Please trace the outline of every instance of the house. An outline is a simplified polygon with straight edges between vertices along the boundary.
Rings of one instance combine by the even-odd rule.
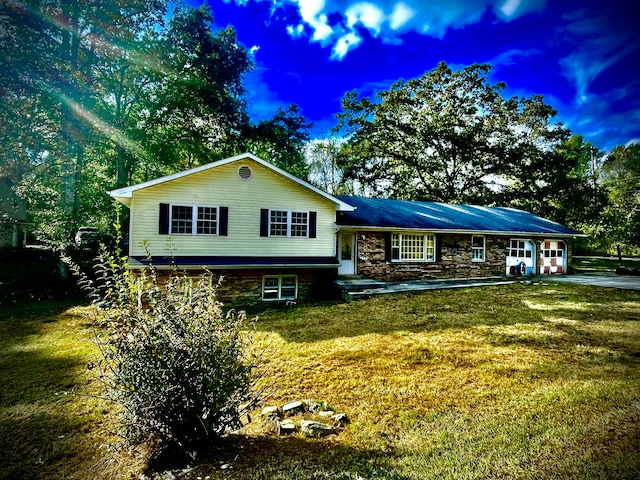
[[[339,257],[341,261],[339,274],[354,274],[386,281],[394,281],[433,278],[452,278],[546,274],[563,274],[567,272],[571,250],[571,238],[582,235],[572,229],[521,210],[509,208],[339,196],[337,198],[354,207],[353,211],[337,213]]]
[[[131,269],[143,269],[147,263],[143,240],[147,241],[156,268],[167,272],[175,265],[196,275],[206,268],[225,276],[220,294],[226,303],[248,306],[263,302],[304,300],[333,296],[332,282],[339,275],[357,275],[379,280],[405,280],[422,278],[461,277],[545,273],[567,273],[570,241],[578,232],[528,213],[514,209],[336,196],[332,196],[251,154],[244,154],[108,193],[130,209],[129,262]]]
[[[223,275],[225,279],[220,294],[227,303],[251,305],[264,301],[302,300],[333,293],[332,282],[339,266],[336,256],[336,211],[353,211],[353,207],[251,154],[244,154],[108,193],[130,209],[129,242],[130,266],[135,269],[144,267],[146,255],[141,240],[148,241],[154,265],[160,269],[169,269],[173,260],[182,269],[191,270],[196,273],[205,267]]]

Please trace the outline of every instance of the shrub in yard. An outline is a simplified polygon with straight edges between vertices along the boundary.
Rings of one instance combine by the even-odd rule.
[[[250,334],[245,327],[247,320],[244,312],[224,312],[216,294],[219,284],[209,272],[196,279],[174,270],[166,281],[159,281],[156,270],[152,267],[133,276],[127,268],[125,256],[101,252],[97,278],[83,281],[93,294],[98,316],[96,343],[101,353],[100,372],[109,397],[119,404],[126,438],[135,443],[155,437],[165,444],[172,443],[191,450],[210,443],[229,430],[239,428],[244,406],[248,409],[252,403],[251,383],[254,360],[249,355]]]

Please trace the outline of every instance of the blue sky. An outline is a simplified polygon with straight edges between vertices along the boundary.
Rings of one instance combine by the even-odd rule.
[[[541,94],[558,112],[557,119],[598,147],[608,150],[617,145],[640,140],[640,6],[633,5],[637,0],[320,0],[207,0],[214,13],[216,27],[234,25],[239,41],[251,50],[257,67],[245,80],[249,95],[250,114],[254,120],[270,118],[278,107],[297,102],[305,116],[314,122],[313,136],[322,138],[336,123],[334,115],[340,111],[340,100],[347,91],[357,89],[360,95],[372,96],[376,91],[385,90],[396,80],[413,78],[436,67],[439,61],[445,61],[455,70],[474,63],[492,64],[491,82],[507,82],[506,96]],[[200,4],[200,0],[187,0],[190,5]]]

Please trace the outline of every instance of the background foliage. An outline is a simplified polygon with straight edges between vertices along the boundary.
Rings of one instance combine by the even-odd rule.
[[[254,122],[249,116],[244,79],[255,66],[251,53],[238,42],[233,27],[218,28],[208,5],[196,9],[164,0],[109,0],[104,2],[29,0],[0,2],[0,176],[9,180],[18,201],[27,203],[33,238],[63,247],[71,242],[78,225],[95,225],[108,234],[114,219],[107,191],[154,178],[249,150],[301,178],[310,180],[328,192],[448,202],[465,202],[522,208],[590,234],[589,240],[579,242],[578,249],[612,253],[618,244],[628,253],[639,251],[638,145],[625,145],[605,153],[555,120],[556,111],[539,96],[505,98],[505,83],[490,83],[491,65],[471,65],[456,72],[444,63],[415,79],[401,80],[369,99],[352,90],[344,96],[336,130],[326,139],[311,139],[312,124],[295,103],[278,109],[271,119]]]

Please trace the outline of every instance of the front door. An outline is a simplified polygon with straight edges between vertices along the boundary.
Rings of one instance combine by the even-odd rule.
[[[355,275],[355,233],[340,233],[338,237],[338,254],[340,263],[338,271],[340,275]]]

